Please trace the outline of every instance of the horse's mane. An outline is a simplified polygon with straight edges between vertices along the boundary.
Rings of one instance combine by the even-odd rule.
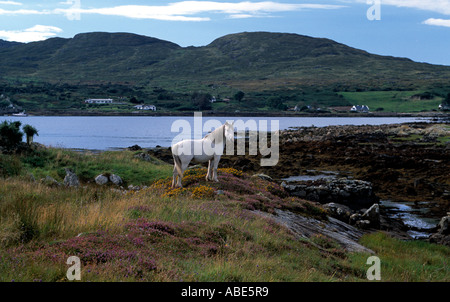
[[[223,136],[225,124],[221,125],[223,126],[218,127],[214,130],[206,135],[205,135],[204,139],[210,139],[211,141],[215,141],[217,139],[221,137],[219,136]]]

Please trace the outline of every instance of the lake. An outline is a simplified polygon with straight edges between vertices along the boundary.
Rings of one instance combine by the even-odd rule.
[[[193,126],[194,116],[177,117],[171,116],[150,116],[146,117],[120,116],[29,116],[25,117],[1,116],[0,122],[5,120],[12,121],[21,121],[22,125],[29,124],[39,130],[39,135],[33,141],[49,146],[73,149],[110,150],[125,148],[136,144],[144,148],[148,148],[158,146],[169,147],[173,139],[181,132],[171,132],[172,124],[178,120],[186,120]],[[415,122],[424,120],[419,118],[379,117],[252,117],[203,117],[203,123],[210,119],[218,120],[222,123],[228,120],[241,120],[245,122],[249,120],[266,121],[270,130],[271,120],[279,120],[279,126],[281,130],[293,127],[311,126],[322,127],[332,125],[374,125]]]

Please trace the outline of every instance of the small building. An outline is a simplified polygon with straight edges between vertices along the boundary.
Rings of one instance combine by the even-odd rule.
[[[84,102],[87,104],[109,104],[113,103],[113,100],[111,99],[86,99]]]
[[[357,112],[368,113],[370,109],[369,108],[367,105],[355,105],[351,107],[350,111],[353,112]]]
[[[135,109],[140,110],[149,110],[156,111],[156,106],[152,105],[138,105],[134,106]]]

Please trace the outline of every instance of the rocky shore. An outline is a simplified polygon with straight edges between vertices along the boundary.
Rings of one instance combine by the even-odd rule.
[[[379,229],[387,231],[400,238],[412,238],[407,234],[409,230],[421,231],[420,229],[409,226],[399,218],[389,215],[389,209],[379,203],[379,199],[411,204],[411,209],[419,211],[422,216],[439,220],[446,218],[450,207],[450,125],[441,123],[413,123],[373,126],[350,126],[306,127],[296,128],[280,132],[280,156],[278,164],[272,167],[260,167],[260,156],[222,156],[220,167],[237,167],[247,173],[267,175],[283,186],[286,191],[295,196],[321,203],[333,217],[362,229]],[[444,222],[441,226],[436,223],[435,227],[427,231],[440,235],[427,236],[428,240],[439,243],[448,243],[448,237]],[[316,176],[324,171],[330,172],[336,177],[330,178],[317,178],[313,180],[297,182],[286,181],[286,178],[304,175]],[[170,148],[156,148],[148,151],[149,154],[170,163],[172,163]],[[365,212],[377,204],[376,218],[368,219],[369,215]]]

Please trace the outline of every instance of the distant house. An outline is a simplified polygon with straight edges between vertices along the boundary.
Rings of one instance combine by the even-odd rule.
[[[210,100],[211,103],[213,103],[217,101],[215,97],[213,96]]]
[[[134,106],[135,109],[140,110],[149,110],[156,111],[156,106],[152,105],[138,105]]]
[[[350,111],[353,112],[361,112],[366,113],[370,111],[368,110],[370,110],[368,106],[364,105],[353,105],[355,106],[351,107]]]
[[[109,104],[113,103],[113,100],[111,99],[86,99],[84,102],[87,104]]]

